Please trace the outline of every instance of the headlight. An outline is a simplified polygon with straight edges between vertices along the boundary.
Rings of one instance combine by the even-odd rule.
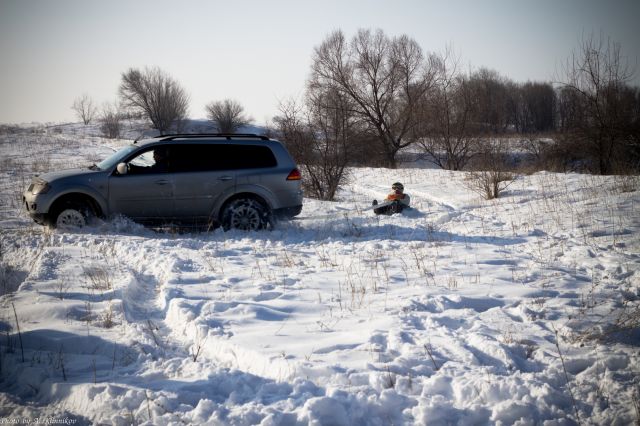
[[[51,188],[48,182],[41,180],[39,180],[34,182],[32,190],[32,194],[35,195],[42,194],[46,194],[50,189]]]

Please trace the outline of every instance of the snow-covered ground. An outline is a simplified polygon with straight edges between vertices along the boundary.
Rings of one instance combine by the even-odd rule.
[[[465,173],[428,169],[355,169],[336,203],[306,199],[301,217],[267,232],[154,232],[120,217],[77,232],[52,231],[32,223],[21,209],[21,193],[36,172],[93,163],[126,142],[85,135],[75,127],[69,126],[47,134],[0,135],[0,330],[0,421],[45,419],[70,423],[143,424],[383,425],[400,424],[633,424],[640,421],[640,188],[638,179],[540,173],[518,177],[499,200],[485,201],[465,186]],[[376,217],[367,207],[373,198],[383,198],[392,182],[400,180],[412,197],[414,210],[403,215]]]

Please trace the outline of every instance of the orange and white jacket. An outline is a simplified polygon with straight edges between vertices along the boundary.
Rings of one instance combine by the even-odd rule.
[[[388,194],[388,195],[385,200],[386,201],[399,201],[404,205],[408,207],[410,204],[410,196],[407,194],[397,194],[395,192]]]

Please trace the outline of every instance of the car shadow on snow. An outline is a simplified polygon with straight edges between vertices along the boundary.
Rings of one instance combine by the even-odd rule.
[[[526,242],[524,238],[515,237],[511,238],[491,236],[455,234],[447,231],[439,230],[437,225],[425,219],[427,215],[414,208],[409,215],[405,213],[382,217],[369,215],[364,212],[356,216],[330,214],[324,216],[277,221],[274,227],[266,230],[252,231],[234,230],[224,231],[220,228],[167,226],[163,228],[146,227],[124,218],[118,218],[111,221],[102,222],[100,226],[94,226],[76,230],[76,234],[108,236],[131,236],[162,240],[167,239],[186,239],[205,242],[250,239],[254,241],[285,241],[289,243],[316,243],[330,240],[348,242],[358,241],[365,242],[389,239],[394,241],[476,244],[484,244],[504,246],[519,244]]]

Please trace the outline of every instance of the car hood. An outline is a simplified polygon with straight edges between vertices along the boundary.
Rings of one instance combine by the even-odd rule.
[[[80,167],[75,169],[69,169],[60,171],[50,172],[43,174],[39,175],[38,178],[51,183],[57,181],[64,179],[68,177],[80,178],[89,175],[93,175],[101,171],[99,170],[91,170],[87,168],[81,169]]]

